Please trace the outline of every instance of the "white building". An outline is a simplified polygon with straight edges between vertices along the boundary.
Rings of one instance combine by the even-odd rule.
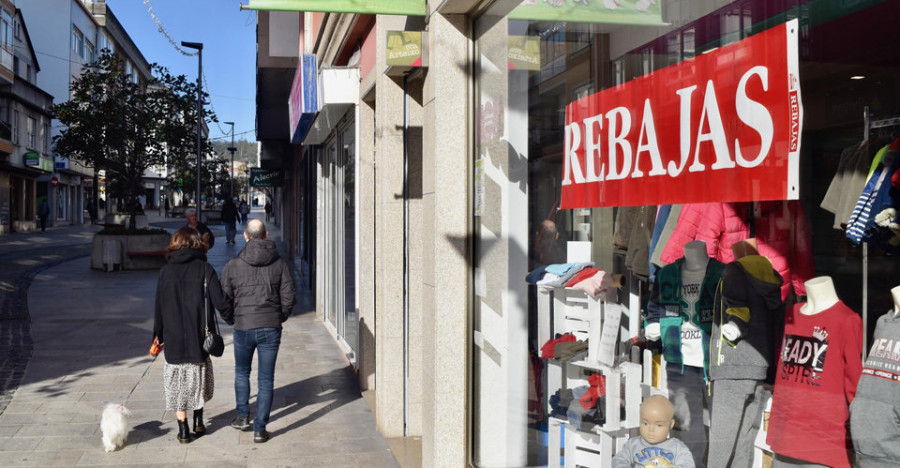
[[[85,65],[93,61],[103,49],[108,49],[124,59],[127,72],[134,72],[135,81],[146,82],[150,77],[150,67],[147,61],[103,0],[30,0],[20,1],[17,5],[27,19],[35,51],[42,64],[42,71],[36,85],[53,95],[55,103],[63,102],[68,99],[71,81],[78,76]],[[38,194],[43,190],[49,194],[52,206],[59,207],[53,217],[52,225],[80,224],[85,221],[85,211],[91,202],[97,200],[95,194],[99,193],[102,200],[104,187],[100,187],[93,168],[88,168],[66,158],[54,154],[56,175],[58,182],[56,187],[49,186],[50,174],[38,179]],[[162,178],[157,171],[154,178],[147,180],[154,188],[148,188],[148,193],[155,193],[157,201]],[[51,138],[60,133],[62,125],[54,119],[50,129]]]

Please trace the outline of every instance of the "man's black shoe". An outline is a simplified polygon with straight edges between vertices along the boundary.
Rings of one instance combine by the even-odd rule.
[[[264,443],[268,441],[270,436],[268,432],[266,431],[257,431],[259,432],[254,432],[254,442],[257,443]]]
[[[245,431],[250,429],[249,415],[240,416],[239,414],[231,423],[232,427],[238,430]]]

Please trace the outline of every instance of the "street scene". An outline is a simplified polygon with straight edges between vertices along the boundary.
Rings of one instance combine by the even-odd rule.
[[[0,254],[3,314],[0,419],[0,466],[184,466],[260,466],[383,467],[399,466],[385,439],[376,430],[373,415],[363,399],[353,373],[343,353],[312,312],[308,291],[298,282],[298,302],[284,328],[277,362],[274,401],[268,430],[272,437],[266,444],[254,444],[252,431],[239,431],[229,426],[235,415],[234,388],[234,361],[231,343],[231,326],[219,323],[227,346],[223,357],[214,358],[215,396],[205,407],[207,434],[187,445],[175,441],[177,429],[174,412],[166,410],[163,388],[163,354],[154,360],[148,353],[152,339],[154,300],[158,270],[100,271],[90,269],[90,243],[97,226],[57,227],[42,233],[0,235]],[[120,450],[106,453],[101,442],[100,415],[106,403],[124,403],[131,411],[127,441]],[[240,235],[233,245],[225,243],[223,226],[213,226],[212,230],[219,239],[207,258],[217,271],[245,245]],[[150,224],[173,231],[185,224],[183,219],[153,217]],[[249,214],[252,219],[266,216],[259,208]],[[280,232],[274,225],[269,238],[279,240]],[[256,393],[254,372],[251,391],[251,404]]]

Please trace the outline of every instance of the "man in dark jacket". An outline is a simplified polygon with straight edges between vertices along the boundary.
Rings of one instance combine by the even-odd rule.
[[[226,244],[235,244],[234,240],[236,232],[236,224],[239,214],[236,206],[231,198],[227,198],[224,203],[221,212],[221,217],[226,229]]]
[[[244,236],[247,243],[238,256],[227,263],[222,272],[221,279],[223,290],[233,303],[233,316],[225,317],[226,321],[234,325],[235,389],[237,415],[231,426],[242,431],[250,428],[249,415],[250,411],[249,400],[250,388],[249,379],[254,351],[258,351],[258,386],[257,409],[253,424],[254,442],[263,443],[269,439],[269,434],[266,430],[273,400],[274,370],[281,338],[282,324],[290,315],[295,302],[296,288],[287,263],[280,257],[274,242],[268,240],[265,226],[262,221],[254,219],[246,224]]]

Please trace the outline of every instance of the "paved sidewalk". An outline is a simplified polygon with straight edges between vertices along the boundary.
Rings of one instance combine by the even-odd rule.
[[[105,272],[90,270],[87,256],[49,268],[35,275],[28,292],[33,354],[22,382],[0,419],[0,466],[167,465],[216,466],[397,467],[397,461],[376,429],[373,415],[363,400],[346,359],[322,323],[316,321],[308,296],[301,295],[293,317],[285,323],[276,372],[274,408],[268,428],[273,438],[265,444],[253,444],[251,432],[236,431],[228,425],[234,416],[233,363],[230,327],[221,323],[226,343],[225,356],[213,359],[215,374],[215,396],[205,408],[208,434],[190,444],[178,444],[175,438],[177,427],[173,412],[166,412],[162,387],[163,357],[154,360],[147,355],[152,333],[153,305],[158,270]],[[108,402],[123,402],[134,387],[126,405],[133,411],[131,432],[125,447],[117,452],[104,453],[100,439],[99,423],[101,408]],[[223,230],[214,228],[218,241],[208,257],[218,271],[244,245],[241,237],[236,245],[225,245]],[[252,407],[256,392],[255,371],[251,378]]]

